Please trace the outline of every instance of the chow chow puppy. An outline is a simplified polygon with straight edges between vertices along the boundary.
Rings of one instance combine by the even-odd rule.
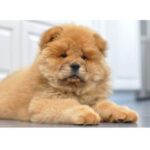
[[[46,31],[41,38],[39,46],[40,50],[36,59],[30,67],[12,74],[5,79],[0,84],[0,119],[11,119],[41,123],[51,123],[74,124],[97,124],[102,121],[109,122],[137,122],[137,114],[132,110],[127,107],[120,106],[108,100],[109,95],[111,91],[109,83],[109,78],[110,72],[105,60],[106,48],[106,43],[103,38],[94,31],[86,27],[70,24],[72,25],[62,25],[54,27]]]

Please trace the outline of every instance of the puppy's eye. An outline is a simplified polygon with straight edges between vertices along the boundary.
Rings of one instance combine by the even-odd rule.
[[[65,58],[68,56],[66,55],[68,54],[64,53],[60,55],[60,57]]]
[[[87,58],[84,54],[82,57],[83,60],[86,60]]]

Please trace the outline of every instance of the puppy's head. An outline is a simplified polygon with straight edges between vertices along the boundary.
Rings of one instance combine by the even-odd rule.
[[[107,75],[108,71],[104,58],[106,49],[106,43],[101,36],[96,33],[88,28],[82,26],[72,25],[63,25],[61,26],[57,26],[50,29],[45,32],[42,37],[40,43],[39,67],[42,74],[49,80],[51,85],[58,88],[63,86],[63,88],[67,87],[69,88],[78,87],[76,88],[88,86],[92,84],[96,84],[100,81],[105,79]]]

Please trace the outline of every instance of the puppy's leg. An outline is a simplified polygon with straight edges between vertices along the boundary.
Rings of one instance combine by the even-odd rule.
[[[82,105],[77,102],[76,100],[70,99],[64,99],[66,100],[60,99],[56,99],[52,100],[48,99],[39,99],[35,98],[37,99],[32,100],[30,106],[29,105],[30,120],[33,122],[50,123],[54,123],[73,124],[97,124],[100,122],[100,118],[98,114],[90,107],[86,105]]]
[[[116,104],[106,100],[102,100],[104,101],[98,101],[93,107],[96,112],[101,116],[102,120],[102,121],[111,122],[136,122],[138,118],[138,115],[132,110],[125,106],[120,106]]]

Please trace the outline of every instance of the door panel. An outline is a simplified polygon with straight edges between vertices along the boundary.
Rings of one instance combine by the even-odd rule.
[[[114,89],[119,90],[133,90],[140,89],[141,87],[141,80],[140,73],[141,75],[140,64],[140,43],[139,26],[138,21],[118,21],[114,20],[116,21],[94,21],[93,25],[100,34],[102,33],[108,44],[107,60],[111,68],[112,72],[112,84]]]
[[[4,78],[7,74],[16,69],[19,68],[20,64],[20,59],[19,54],[20,56],[19,49],[19,40],[18,42],[19,36],[19,22],[15,21],[0,21],[0,55],[0,79]]]
[[[26,66],[31,64],[34,60],[38,52],[38,48],[39,40],[41,36],[41,35],[44,31],[52,26],[53,25],[48,25],[37,22],[23,21],[22,24],[22,59],[23,57],[22,62],[22,66]]]

